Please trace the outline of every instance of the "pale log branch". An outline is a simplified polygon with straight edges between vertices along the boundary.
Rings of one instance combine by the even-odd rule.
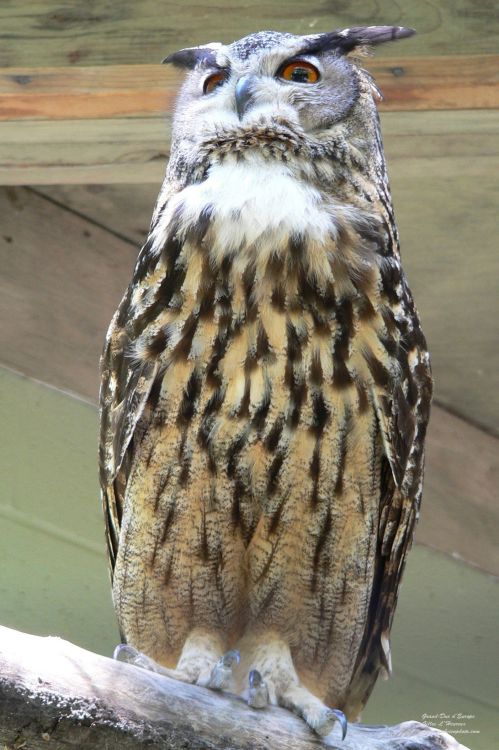
[[[59,638],[34,636],[0,627],[0,747],[4,750],[27,748],[31,750],[76,748],[98,750],[128,750],[142,748],[169,750],[315,750],[325,746],[346,750],[467,750],[447,734],[413,721],[390,727],[350,724],[346,739],[342,743],[339,726],[325,741],[314,735],[299,718],[280,708],[253,710],[237,697],[181,683],[87,651]]]

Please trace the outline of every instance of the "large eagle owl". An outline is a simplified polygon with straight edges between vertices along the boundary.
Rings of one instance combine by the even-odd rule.
[[[320,735],[330,732],[334,721],[357,718],[380,672],[390,671],[389,635],[401,576],[420,506],[425,435],[431,395],[431,375],[425,340],[401,264],[375,101],[378,93],[370,76],[347,55],[360,48],[411,35],[412,31],[398,27],[367,27],[303,36],[268,31],[252,34],[227,46],[216,44],[181,50],[166,59],[188,71],[175,111],[171,156],[146,243],[140,252],[131,283],[111,323],[102,360],[100,464],[115,606],[124,643],[121,656],[192,683],[241,693],[253,707],[275,702],[298,712]]]

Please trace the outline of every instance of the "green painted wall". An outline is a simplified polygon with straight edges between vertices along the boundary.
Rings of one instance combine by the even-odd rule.
[[[110,654],[118,638],[111,602],[97,479],[97,410],[91,405],[0,368],[0,525],[2,542],[0,546],[0,624],[33,633],[58,635],[102,654]],[[497,580],[458,561],[417,546],[411,554],[393,632],[394,678],[378,685],[362,719],[370,723],[390,723],[422,718],[423,714],[440,716],[432,721],[447,729],[472,750],[492,750],[499,745],[498,683],[499,623],[499,590]],[[453,718],[455,714],[470,715],[475,718]]]
[[[0,477],[0,523],[2,543],[0,549],[0,623],[31,633],[59,635],[98,652],[109,653],[118,638],[111,601],[97,477],[97,412],[95,407],[22,377],[0,369]]]

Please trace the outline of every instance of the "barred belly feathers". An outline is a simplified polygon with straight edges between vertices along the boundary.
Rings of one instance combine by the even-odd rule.
[[[426,428],[431,397],[431,375],[425,341],[401,264],[375,103],[378,93],[371,78],[348,53],[411,34],[400,27],[367,27],[307,36],[262,32],[226,46],[214,44],[177,52],[167,60],[189,71],[176,109],[170,162],[147,240],[139,256],[133,278],[111,323],[102,360],[100,465],[114,601],[124,644],[120,657],[197,684],[242,694],[256,708],[274,702],[295,710],[321,735],[358,716],[380,672],[390,672],[389,636],[400,580],[420,506]]]

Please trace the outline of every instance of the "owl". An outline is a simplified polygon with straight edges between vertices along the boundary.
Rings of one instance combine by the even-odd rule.
[[[399,27],[363,27],[303,36],[267,31],[251,34],[229,45],[213,44],[178,51],[165,60],[187,71],[173,120],[171,155],[148,234],[129,285],[111,323],[102,358],[100,472],[115,606],[123,641],[116,656],[187,682],[240,694],[253,708],[275,703],[297,712],[320,736],[358,717],[380,673],[390,673],[390,631],[401,577],[420,507],[425,439],[432,389],[429,359],[417,312],[402,268],[376,107],[379,91],[358,60],[365,47],[412,35],[412,30]]]

